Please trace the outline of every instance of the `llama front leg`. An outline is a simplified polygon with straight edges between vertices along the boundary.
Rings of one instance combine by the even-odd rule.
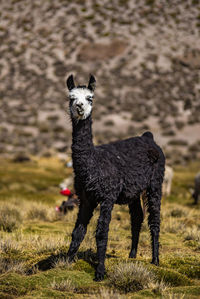
[[[88,203],[87,205],[87,201],[85,201],[80,205],[77,219],[74,230],[73,229],[72,235],[72,239],[69,250],[67,254],[69,262],[71,262],[74,258],[74,257],[78,250],[80,245],[83,240],[87,230],[87,226],[93,214],[94,208],[96,207],[91,207]]]
[[[105,269],[105,264],[104,266],[106,252],[108,236],[109,227],[113,205],[114,204],[109,201],[105,201],[101,203],[100,213],[100,217],[99,217],[97,226],[96,235],[97,248],[98,264],[96,270],[95,277],[95,281],[100,281],[104,279]]]
[[[160,188],[156,190],[149,189],[147,193],[148,201],[148,213],[149,211],[148,223],[150,230],[151,234],[152,248],[152,264],[159,265],[159,242],[160,222],[160,214],[161,194],[161,188]]]
[[[138,198],[136,202],[135,200],[132,204],[129,205],[129,210],[131,218],[131,222],[132,240],[132,245],[131,250],[129,256],[131,258],[136,258],[137,250],[138,246],[139,236],[143,219],[143,211],[141,205],[140,198]]]

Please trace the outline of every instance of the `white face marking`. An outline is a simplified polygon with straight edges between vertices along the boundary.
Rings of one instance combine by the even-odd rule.
[[[73,118],[80,120],[86,119],[90,114],[92,110],[92,103],[93,95],[94,95],[92,91],[86,88],[74,88],[69,92],[69,96],[71,101],[70,108]]]

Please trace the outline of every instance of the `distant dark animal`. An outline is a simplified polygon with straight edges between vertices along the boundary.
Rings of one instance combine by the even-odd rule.
[[[71,193],[71,195],[69,195],[68,200],[62,202],[62,204],[58,207],[56,207],[56,210],[63,213],[64,215],[67,214],[68,211],[72,211],[73,209],[79,205],[79,201],[77,196],[75,195],[77,194]]]
[[[88,86],[75,86],[72,74],[67,80],[67,84],[69,91],[69,107],[72,124],[72,158],[75,177],[74,184],[75,189],[80,201],[78,216],[72,235],[72,239],[68,253],[68,261],[73,260],[86,233],[87,226],[93,214],[94,209],[100,204],[100,215],[96,231],[97,250],[98,262],[95,274],[95,280],[99,281],[104,278],[105,270],[104,266],[111,214],[114,204],[128,204],[131,218],[132,240],[132,245],[129,257],[134,259],[136,256],[140,231],[143,220],[143,212],[140,201],[140,195],[145,191],[147,199],[147,209],[149,213],[148,222],[151,234],[152,246],[152,264],[159,265],[159,242],[160,220],[160,211],[162,187],[165,165],[165,158],[161,149],[155,142],[151,132],[146,132],[140,137],[135,137],[124,140],[98,146],[94,146],[92,134],[92,119],[91,115],[94,98],[95,78],[91,75]]]
[[[192,196],[194,199],[194,204],[198,204],[198,203],[200,200],[200,172],[195,176],[194,183],[194,191],[192,195]]]
[[[67,214],[68,211],[72,211],[77,205],[78,207],[78,200],[72,198],[66,201],[63,201],[60,207],[59,206],[59,211],[63,213],[63,214]]]

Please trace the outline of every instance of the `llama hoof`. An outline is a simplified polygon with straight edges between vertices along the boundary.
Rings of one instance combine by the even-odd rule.
[[[153,264],[157,266],[159,266],[159,259],[157,258],[153,258],[151,264]]]
[[[135,250],[134,250],[130,252],[129,257],[130,258],[136,258],[136,254]]]
[[[100,273],[96,273],[95,276],[94,281],[100,281],[104,280],[104,274]]]
[[[100,263],[101,264],[98,264],[95,274],[95,279],[93,280],[98,281],[102,281],[104,278],[105,271],[105,267],[104,265]]]

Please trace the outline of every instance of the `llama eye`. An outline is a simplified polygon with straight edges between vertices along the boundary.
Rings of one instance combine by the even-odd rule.
[[[87,96],[87,99],[89,103],[92,103],[93,97],[89,96],[88,98]]]
[[[73,96],[69,96],[69,100],[72,101],[76,98]]]

